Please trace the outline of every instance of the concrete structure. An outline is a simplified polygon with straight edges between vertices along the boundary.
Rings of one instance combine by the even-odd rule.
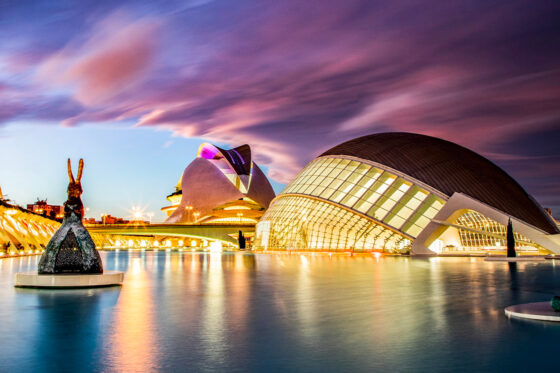
[[[247,237],[254,237],[254,228],[245,225],[219,224],[154,224],[150,225],[103,225],[87,226],[98,248],[126,248],[130,247],[139,248],[198,248],[209,247],[214,242],[226,247],[236,247],[238,231],[242,230]]]
[[[6,255],[39,253],[45,248],[53,233],[60,227],[60,223],[56,221],[31,212],[20,207],[6,202],[0,199],[0,256]]]
[[[505,250],[507,220],[511,217],[515,232],[518,252],[525,254],[539,254],[560,253],[560,232],[556,223],[515,180],[489,160],[459,145],[433,137],[407,133],[383,133],[358,138],[339,145],[327,151],[309,164],[300,173],[273,202],[257,226],[255,247],[263,249],[409,252],[419,255],[450,254],[478,254],[501,253]]]
[[[251,160],[251,151],[249,146],[245,145],[229,150],[222,149],[208,143],[203,143],[199,148],[197,157],[185,170],[175,192],[167,197],[173,205],[162,208],[169,216],[165,223],[184,224],[237,224],[254,226],[275,196],[274,192],[268,180],[256,163]]]
[[[556,312],[552,309],[550,301],[545,302],[540,302],[523,304],[517,305],[513,305],[505,308],[504,312],[508,318],[513,318],[544,321],[560,322],[560,312]]]
[[[19,287],[44,288],[84,288],[99,287],[121,285],[124,279],[124,273],[116,271],[106,271],[101,274],[69,274],[59,275],[39,274],[36,272],[29,272],[17,273],[15,277],[14,286]]]

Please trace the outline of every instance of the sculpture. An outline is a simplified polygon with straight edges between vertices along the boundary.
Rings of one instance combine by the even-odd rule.
[[[551,306],[555,312],[560,312],[560,296],[554,296],[551,300]]]
[[[61,226],[54,234],[41,257],[38,268],[38,274],[45,274],[75,273],[86,274],[98,274],[103,273],[103,268],[100,256],[90,235],[82,223],[82,219],[84,214],[84,208],[81,199],[82,190],[81,181],[84,166],[83,159],[80,159],[78,173],[75,180],[71,168],[71,162],[68,158],[68,169],[69,183],[67,191],[68,195],[68,199],[64,204],[64,219]]]

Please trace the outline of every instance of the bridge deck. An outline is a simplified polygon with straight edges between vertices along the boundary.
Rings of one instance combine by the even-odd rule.
[[[220,225],[180,224],[158,224],[140,225],[124,224],[122,225],[88,225],[87,229],[92,233],[115,235],[152,236],[192,237],[212,240],[216,240],[228,242],[236,244],[238,231],[240,230],[246,235],[255,231],[255,227],[251,225],[228,225],[224,224]]]

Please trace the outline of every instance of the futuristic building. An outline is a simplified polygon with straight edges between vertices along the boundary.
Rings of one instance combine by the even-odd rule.
[[[49,241],[52,235],[59,227],[60,223],[54,220],[39,215],[15,205],[10,204],[0,197],[0,256],[8,254],[19,254],[24,253],[28,254],[41,252]]]
[[[468,149],[442,139],[410,133],[382,133],[358,138],[341,144],[327,151],[307,165],[273,202],[257,225],[255,248],[276,250],[317,250],[410,252],[414,254],[455,253],[485,253],[504,250],[506,242],[506,226],[508,218],[512,218],[518,251],[535,254],[560,253],[560,231],[554,219],[512,178],[492,162]]]
[[[267,178],[257,165],[251,158],[251,148],[247,145],[243,145],[230,150],[222,149],[208,143],[203,143],[199,148],[197,157],[185,170],[178,184],[175,192],[167,197],[172,205],[161,209],[169,215],[165,223],[186,224],[240,224],[255,225],[271,202],[275,194]]]

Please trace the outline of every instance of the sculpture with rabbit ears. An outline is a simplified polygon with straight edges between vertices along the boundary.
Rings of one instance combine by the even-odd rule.
[[[39,274],[71,273],[92,274],[98,274],[103,272],[103,268],[100,256],[89,233],[82,223],[82,219],[84,214],[84,208],[81,199],[81,195],[83,191],[81,183],[84,165],[83,159],[80,159],[76,180],[74,178],[71,167],[71,160],[68,158],[68,170],[69,184],[67,190],[68,197],[64,205],[64,220],[47,245],[43,254],[40,260],[38,270]]]

